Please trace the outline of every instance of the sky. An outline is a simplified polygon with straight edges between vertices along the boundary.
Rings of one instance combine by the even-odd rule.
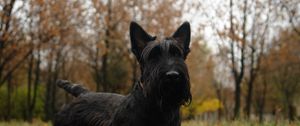
[[[229,19],[230,15],[229,10],[229,0],[214,0],[213,2],[210,0],[187,0],[188,3],[187,6],[185,7],[187,11],[184,14],[182,20],[186,20],[190,21],[192,28],[192,36],[201,36],[204,38],[204,42],[206,43],[213,53],[218,53],[218,45],[222,41],[217,34],[217,30],[224,31],[224,27],[229,28],[230,24]],[[271,12],[267,12],[268,10],[268,0],[258,0],[264,5],[259,5],[258,2],[248,2],[248,7],[247,18],[247,24],[246,26],[247,30],[251,30],[252,27],[260,27],[253,25],[254,17],[254,13],[252,12],[261,13],[260,18],[266,21],[268,13],[270,16],[268,33],[269,31],[268,41],[270,41],[277,36],[278,32],[281,29],[288,27],[290,24],[287,19],[286,10],[278,6],[280,1],[276,0],[272,0],[270,4],[275,5],[278,7],[272,8]],[[233,22],[235,23],[242,22],[242,10],[238,9],[235,5],[233,9],[233,15],[237,18]],[[292,6],[297,7],[298,12],[300,12],[300,1],[298,2],[295,0],[286,6]],[[193,3],[200,4],[200,8],[190,8],[189,3]],[[261,10],[255,10],[254,6],[263,6],[265,8]],[[243,0],[233,0],[234,4],[238,3],[242,4]],[[300,13],[296,13],[299,17]],[[276,16],[280,14],[282,16]],[[264,29],[262,28],[256,28],[259,29]],[[279,19],[284,18],[286,19]]]

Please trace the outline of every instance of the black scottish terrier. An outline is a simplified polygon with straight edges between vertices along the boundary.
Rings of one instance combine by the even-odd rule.
[[[188,70],[186,64],[184,62],[189,52],[190,34],[190,26],[188,22],[183,23],[171,37],[164,38],[163,40],[156,40],[156,37],[151,36],[147,33],[136,23],[132,22],[130,25],[130,35],[132,51],[136,57],[140,65],[140,69],[142,74],[139,82],[136,82],[130,94],[126,96],[110,93],[97,93],[88,91],[80,85],[71,84],[70,82],[61,80],[57,82],[58,86],[64,89],[77,98],[69,104],[64,107],[61,111],[57,113],[54,123],[55,126],[181,126],[180,113],[180,106],[191,102],[192,97],[191,96]]]

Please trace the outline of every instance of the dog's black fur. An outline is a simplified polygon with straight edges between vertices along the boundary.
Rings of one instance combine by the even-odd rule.
[[[184,61],[189,53],[190,33],[190,26],[188,22],[183,23],[172,36],[159,41],[147,33],[136,23],[132,22],[130,26],[130,34],[132,50],[139,62],[142,75],[139,82],[135,83],[131,93],[126,96],[110,93],[99,93],[91,92],[79,85],[74,85],[67,81],[57,81],[58,86],[70,93],[77,98],[69,104],[64,107],[56,116],[54,123],[55,126],[181,126],[180,115],[180,106],[186,104],[190,103],[192,98],[190,92],[189,76],[187,67]]]

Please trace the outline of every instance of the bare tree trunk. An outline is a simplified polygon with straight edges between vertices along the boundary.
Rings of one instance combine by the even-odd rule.
[[[58,74],[56,70],[58,69],[56,68],[58,63],[56,62],[54,65],[54,70],[49,72],[50,75],[48,77],[47,85],[45,106],[46,116],[45,115],[47,121],[48,120],[52,120],[54,115],[55,101],[56,85],[54,83],[57,78],[57,74]],[[51,67],[50,65],[49,67]]]
[[[231,68],[233,76],[235,77],[233,78],[236,78],[237,74],[237,72],[235,68],[235,59],[234,50],[234,46],[233,39],[230,44],[230,50],[231,58],[232,68]],[[235,81],[235,100],[234,113],[234,117],[232,118],[235,118],[237,112],[235,112],[239,110],[239,108],[238,108],[239,106],[239,102],[238,98],[239,99],[237,94],[240,94],[238,93],[237,92],[238,86],[236,80],[237,79],[233,80]],[[232,36],[234,35],[233,22],[233,11],[232,13],[233,4],[232,0],[230,0],[230,35]]]
[[[250,117],[251,109],[252,100],[253,84],[254,83],[256,76],[256,71],[255,69],[257,68],[254,68],[254,61],[255,63],[254,58],[255,51],[254,47],[252,48],[250,49],[252,49],[250,59],[251,60],[250,63],[250,75],[248,83],[247,81],[248,88],[247,93],[248,93],[246,97],[246,105],[245,109],[246,113],[246,117],[248,118]]]
[[[222,101],[221,89],[217,89],[216,91],[217,97],[220,101],[220,103],[218,104],[224,103],[222,102],[223,100]],[[223,112],[221,108],[219,108],[218,111],[218,120],[221,121],[223,114]],[[221,106],[222,105],[220,105],[220,106]]]
[[[107,75],[107,64],[108,52],[104,52],[106,53],[102,56],[102,63],[101,72],[102,76],[101,78],[103,87],[103,91],[108,91]],[[109,46],[108,42],[109,44],[108,40],[105,40],[105,46],[107,51]],[[107,34],[109,33],[107,29]]]
[[[246,118],[250,118],[251,109],[252,99],[253,86],[253,82],[248,82],[248,90],[247,91],[248,93],[246,97],[246,105],[245,109],[246,113]],[[252,81],[252,80],[253,79],[249,80]]]
[[[54,118],[54,117],[56,110],[56,105],[55,107],[56,102],[56,98],[57,88],[55,84],[55,82],[58,78],[60,74],[61,66],[62,63],[63,65],[64,59],[63,61],[64,55],[62,55],[63,45],[58,51],[56,54],[56,58],[54,70],[50,81],[51,89],[52,89],[51,92],[50,96],[51,94],[50,110],[51,110],[50,113],[50,120],[53,120]]]
[[[287,89],[283,90],[286,92],[284,92],[285,94],[285,98],[286,104],[285,102],[286,106],[285,104],[285,110],[289,121],[291,122],[295,120],[295,117],[294,119],[295,115],[295,111],[294,113],[295,109],[292,102],[293,102],[292,99],[293,99],[291,94],[290,93]]]
[[[108,63],[107,63],[109,51],[110,43],[110,29],[111,31],[110,23],[112,16],[111,18],[112,10],[112,0],[108,0],[108,5],[107,3],[108,11],[108,16],[107,27],[105,31],[105,35],[106,35],[104,42],[106,51],[103,55],[102,58],[102,65],[101,69],[102,73],[102,80],[103,90],[105,91],[109,91],[109,87],[110,88],[107,80],[108,72]]]
[[[47,73],[49,74],[47,77],[46,87],[45,96],[45,103],[44,107],[45,113],[45,121],[51,120],[50,119],[50,114],[51,108],[50,110],[51,96],[52,89],[51,82],[52,72],[51,68],[53,67],[53,64],[50,60],[50,63],[48,65],[48,69]]]
[[[292,103],[289,103],[288,108],[288,117],[290,122],[295,121],[296,111],[296,109]]]
[[[231,63],[231,68],[234,79],[235,85],[235,93],[234,100],[235,98],[234,112],[233,119],[234,119],[238,118],[240,113],[241,89],[241,83],[244,76],[244,69],[245,51],[246,33],[246,24],[247,18],[246,14],[247,6],[247,0],[244,1],[244,6],[243,31],[243,35],[242,44],[240,48],[241,53],[241,57],[239,61],[240,63],[240,67],[237,66],[239,65],[235,63],[236,61],[235,57],[234,40],[235,42],[234,35],[235,37],[233,22],[233,4],[232,0],[230,0],[230,31],[231,41],[230,45]],[[238,70],[236,69],[239,68]]]
[[[235,102],[234,111],[234,115],[233,119],[239,118],[240,111],[239,113],[240,109],[240,96],[241,92],[240,81],[236,80],[235,85],[236,89],[235,90]]]
[[[31,108],[30,108],[32,100],[31,99],[31,95],[32,79],[33,63],[34,58],[33,51],[30,55],[30,57],[28,63],[27,78],[27,109],[26,120],[29,121],[31,120],[32,112]]]
[[[38,52],[37,56],[38,55],[35,65],[34,76],[35,76],[33,88],[33,95],[29,103],[30,103],[29,106],[28,111],[29,109],[28,117],[28,121],[31,122],[32,122],[33,117],[34,115],[34,111],[36,100],[38,87],[40,76],[40,63],[41,61],[40,56],[40,52],[38,48],[37,54]]]
[[[265,104],[267,89],[267,83],[265,77],[263,80],[263,90],[262,95],[260,99],[258,108],[259,110],[259,121],[261,124],[264,120],[264,112]]]
[[[96,83],[96,91],[98,91],[99,93],[100,89],[101,81],[101,77],[102,77],[100,72],[101,72],[99,69],[99,63],[98,62],[99,58],[98,60],[99,54],[99,48],[96,48],[96,56],[93,58],[95,58],[94,61],[95,65],[94,63],[95,67],[94,65],[94,79]]]
[[[11,98],[12,90],[12,76],[11,74],[9,75],[7,81],[8,79],[7,84],[7,97],[6,104],[7,102],[6,107],[6,113],[5,120],[8,121],[11,119],[11,112],[12,102]]]

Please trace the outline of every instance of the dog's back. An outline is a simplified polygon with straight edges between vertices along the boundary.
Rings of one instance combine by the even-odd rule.
[[[105,126],[109,125],[111,118],[112,117],[115,110],[117,108],[124,98],[124,96],[122,95],[111,93],[100,93],[90,92],[82,87],[83,86],[77,87],[76,86],[78,85],[74,85],[66,83],[68,81],[64,81],[65,83],[64,87],[59,86],[64,89],[68,92],[77,97],[77,98],[67,105],[65,105],[59,113],[57,113],[54,123],[54,126],[75,126],[94,125],[98,125]],[[73,87],[73,90],[70,88],[70,87]],[[69,87],[69,88],[63,88],[65,87]],[[56,83],[59,85],[59,82]]]

